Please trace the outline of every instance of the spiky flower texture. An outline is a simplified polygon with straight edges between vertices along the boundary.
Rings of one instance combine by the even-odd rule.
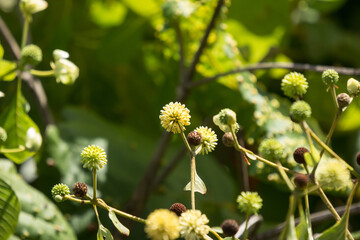
[[[215,125],[219,126],[220,129],[224,132],[230,132],[231,130],[230,125],[236,132],[239,130],[239,126],[237,122],[236,113],[230,109],[226,108],[227,109],[222,109],[217,115],[213,116],[213,121]]]
[[[336,159],[325,159],[320,162],[316,172],[315,176],[319,183],[322,188],[326,191],[342,192],[346,192],[351,188],[353,184],[351,178],[350,172],[344,164]]]
[[[98,170],[104,167],[104,166],[107,162],[107,157],[105,152],[101,147],[93,145],[84,148],[81,154],[81,159],[82,157],[81,164],[82,162],[84,168],[88,167],[91,170]]]
[[[329,86],[333,85],[337,83],[339,79],[339,75],[338,74],[335,70],[331,69],[329,69],[325,71],[322,74],[322,79],[325,84]]]
[[[269,160],[274,162],[282,160],[284,151],[284,146],[279,142],[276,139],[270,138],[263,141],[262,141],[259,147],[259,153],[265,158]]]
[[[208,153],[213,151],[215,148],[217,144],[218,138],[217,140],[217,136],[214,131],[210,128],[202,126],[201,126],[193,130],[201,134],[202,138],[201,144],[202,146],[201,154],[208,154]]]
[[[180,232],[181,236],[185,238],[185,240],[197,240],[204,239],[204,236],[208,234],[210,228],[207,224],[209,221],[205,214],[203,214],[198,210],[188,210],[182,214],[179,219],[180,223]]]
[[[185,106],[185,105],[178,102],[173,103],[173,102],[168,103],[170,104],[165,105],[161,111],[160,112],[160,117],[162,127],[166,129],[166,131],[175,133],[180,133],[185,130],[185,126],[191,125],[190,124],[190,119],[191,117],[189,113],[190,111]]]
[[[262,205],[262,198],[259,196],[257,192],[252,192],[246,191],[248,192],[241,192],[237,199],[238,207],[240,210],[240,211],[250,215],[253,214],[257,214],[260,209],[261,209]]]
[[[62,201],[65,196],[70,194],[70,190],[68,186],[66,184],[60,183],[53,187],[51,191],[53,199],[54,199],[59,202],[60,201]]]
[[[165,209],[157,209],[151,213],[146,220],[145,231],[148,237],[154,240],[170,240],[177,239],[180,234],[180,230],[179,219],[177,215],[169,210]]]
[[[296,72],[292,72],[286,75],[285,75],[283,79],[282,78],[281,88],[285,95],[291,98],[295,99],[302,96],[307,92],[308,84],[308,83],[304,75]]]
[[[291,118],[293,121],[298,123],[310,117],[312,113],[310,105],[307,102],[303,101],[297,101],[293,103],[290,108],[290,114]]]

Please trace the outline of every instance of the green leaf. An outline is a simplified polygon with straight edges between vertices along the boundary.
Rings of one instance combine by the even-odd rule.
[[[257,159],[255,155],[253,153],[245,152],[246,156],[250,159],[252,160],[256,160]]]
[[[3,58],[4,50],[1,44],[0,45],[0,60]]]
[[[297,239],[304,240],[313,240],[311,225],[309,224],[310,222],[306,210],[304,214],[302,207],[300,210],[299,208],[300,222],[296,227],[296,233]]]
[[[9,72],[16,68],[16,63],[14,62],[9,61],[5,60],[0,60],[0,80],[7,81],[11,81],[15,79],[16,77],[16,71],[14,71],[10,73]],[[1,48],[0,50],[0,56],[1,54]],[[2,77],[2,76],[6,74],[6,76]],[[10,74],[7,74],[8,73]]]
[[[124,4],[126,4],[128,8],[129,8],[136,13],[141,16],[145,17],[149,17],[157,13],[160,13],[161,11],[161,7],[160,9],[161,3],[163,1],[147,0],[138,1],[128,0],[123,0]]]
[[[0,125],[7,131],[8,139],[3,145],[4,147],[9,149],[14,148],[19,148],[20,145],[25,147],[25,141],[27,130],[32,126],[38,133],[39,131],[37,126],[33,121],[28,115],[26,111],[27,102],[21,94],[17,94],[19,95],[14,97],[7,108],[0,117]],[[18,164],[20,164],[33,155],[37,152],[30,152],[25,150],[17,153],[6,153],[5,156],[13,161]]]
[[[110,231],[101,224],[99,227],[97,234],[97,240],[112,240],[113,238],[113,236],[112,236]]]
[[[9,236],[15,232],[16,226],[18,221],[18,217],[20,212],[20,203],[15,193],[11,187],[1,179],[0,180],[0,239],[7,239]]]
[[[202,179],[198,176],[197,172],[195,170],[195,192],[198,192],[202,194],[206,194],[207,190],[206,186]],[[187,191],[191,191],[191,181],[185,186],[184,190]]]
[[[102,27],[111,27],[121,25],[126,16],[127,10],[127,9],[123,4],[117,1],[109,1],[105,2],[97,0],[98,1],[92,1],[90,7],[90,15],[93,21],[98,25]]]
[[[129,236],[130,232],[130,230],[123,225],[121,224],[116,215],[112,210],[109,210],[109,217],[112,222],[117,229],[118,229],[120,233],[124,235]]]
[[[282,233],[281,234],[279,239],[284,240],[297,240],[296,232],[295,223],[294,215],[292,214],[289,219],[289,220]]]
[[[336,222],[333,226],[323,232],[317,239],[318,240],[344,240],[346,239],[349,217],[350,207],[354,196],[356,192],[359,185],[359,182],[357,182],[349,196],[346,208],[346,210],[340,221]]]

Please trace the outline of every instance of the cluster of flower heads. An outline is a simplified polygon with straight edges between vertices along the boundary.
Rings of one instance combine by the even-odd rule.
[[[176,133],[174,134],[180,133],[184,133],[185,127],[190,125],[190,118],[191,118],[189,109],[186,108],[185,105],[178,102],[170,102],[169,104],[165,105],[161,111],[159,116],[162,126],[166,131]],[[217,137],[215,133],[211,128],[207,127],[200,126],[193,131],[201,135],[199,136],[192,133],[190,141],[192,143],[197,143],[197,145],[201,145],[201,153],[206,154],[213,151],[217,143]]]
[[[171,240],[176,239],[180,236],[187,240],[198,240],[206,238],[207,234],[209,233],[210,227],[207,225],[209,221],[205,214],[203,214],[198,210],[188,210],[184,212],[178,217],[174,212],[166,209],[157,209],[151,213],[146,220],[145,231],[148,237],[154,240],[165,240],[163,239]]]

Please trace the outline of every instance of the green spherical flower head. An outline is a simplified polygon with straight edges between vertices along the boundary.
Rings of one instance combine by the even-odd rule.
[[[353,78],[350,78],[347,82],[347,89],[350,95],[353,96],[357,96],[360,92],[360,82]]]
[[[258,212],[261,208],[262,206],[262,199],[258,194],[257,192],[241,192],[237,199],[238,207],[239,208],[241,212],[251,215],[252,214],[256,214],[256,216]]]
[[[226,109],[221,110],[218,114],[213,117],[213,121],[215,125],[219,126],[220,129],[225,132],[230,132],[231,130],[230,126],[231,127],[237,132],[239,130],[239,126],[237,122],[236,115],[236,113],[230,109],[226,108]]]
[[[269,160],[274,162],[279,161],[283,158],[284,148],[282,144],[275,139],[272,138],[262,141],[259,147],[259,153],[265,158]]]
[[[38,65],[42,60],[43,54],[42,56],[42,51],[38,46],[31,44],[26,46],[25,46],[21,52],[21,64],[30,64],[34,66]]]
[[[303,101],[297,101],[291,105],[290,110],[290,114],[291,118],[293,121],[298,123],[310,117],[312,112],[311,113],[311,108],[309,104],[307,102]]]
[[[291,98],[295,99],[302,96],[307,92],[308,84],[308,83],[304,75],[296,72],[292,72],[286,75],[285,75],[283,79],[282,78],[281,88],[285,95]]]
[[[335,85],[338,81],[339,80],[339,76],[337,72],[336,71],[332,69],[329,69],[325,71],[322,74],[322,79],[325,84],[325,85],[332,86],[330,85]]]
[[[315,176],[318,181],[320,185],[325,191],[342,192],[348,192],[352,188],[353,184],[351,180],[351,175],[345,164],[336,159],[325,159],[320,162],[316,171]]]
[[[70,190],[68,186],[66,184],[60,183],[53,187],[51,191],[53,199],[57,201],[57,202],[62,201],[63,201],[63,197],[70,194]]]
[[[82,158],[81,163],[85,165],[83,165],[84,168],[88,167],[91,170],[98,170],[104,167],[104,166],[107,162],[107,157],[105,152],[101,147],[93,145],[86,147],[82,150],[81,157]]]
[[[1,127],[0,128],[0,144],[6,141],[7,139],[7,133],[5,129]]]

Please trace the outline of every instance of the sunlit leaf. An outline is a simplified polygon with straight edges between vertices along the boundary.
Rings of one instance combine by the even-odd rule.
[[[113,238],[113,237],[110,231],[101,224],[99,227],[97,234],[97,240],[112,240]]]
[[[0,180],[0,235],[0,239],[7,239],[10,235],[14,233],[17,225],[19,213],[20,213],[20,203],[15,193],[11,187],[1,179]]]
[[[109,210],[109,217],[113,223],[114,225],[119,231],[121,233],[124,235],[129,236],[130,232],[130,230],[123,225],[121,224],[116,215],[112,210]]]
[[[206,186],[202,179],[198,176],[197,172],[195,170],[195,192],[198,192],[202,194],[206,194],[207,190]],[[187,191],[191,191],[191,181],[185,186],[184,190]]]
[[[105,1],[107,2],[97,0],[96,1],[92,1],[90,7],[90,15],[93,21],[98,25],[102,27],[111,27],[116,26],[121,24],[125,18],[126,17],[127,9],[121,2],[117,1]]]
[[[26,109],[27,103],[24,97],[20,93],[19,96],[14,96],[11,102],[5,111],[1,114],[0,119],[0,125],[7,131],[8,139],[3,145],[5,149],[6,148],[10,149],[15,148],[19,148],[20,145],[25,147],[25,142],[27,130],[32,127],[38,132],[40,131],[37,126],[34,122],[28,115]],[[6,153],[5,156],[13,161],[18,164],[23,162],[27,159],[35,154],[37,152],[30,152],[25,150],[17,153]]]
[[[124,4],[126,4],[128,8],[129,8],[136,13],[144,17],[150,17],[155,14],[161,12],[161,5],[162,1],[148,0],[137,1],[129,0],[123,0]]]
[[[14,62],[9,61],[5,60],[0,60],[0,80],[7,81],[11,81],[15,79],[16,77],[16,71],[12,71],[16,68],[16,63]],[[6,75],[3,77],[1,76]],[[9,73],[11,71],[13,72]],[[1,55],[1,51],[0,53]]]

